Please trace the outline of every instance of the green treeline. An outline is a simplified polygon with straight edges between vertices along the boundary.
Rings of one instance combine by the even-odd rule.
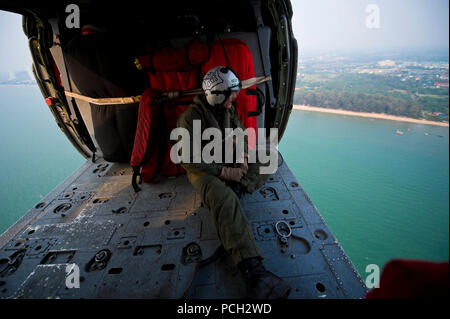
[[[343,75],[317,74],[306,75],[296,90],[294,97],[294,104],[305,105],[362,112],[377,113],[382,113],[399,116],[404,116],[419,119],[427,119],[441,121],[448,121],[449,105],[448,87],[439,89],[427,87],[415,80],[401,81],[397,78],[385,76],[366,74],[347,74]],[[431,116],[433,112],[446,114],[442,117]]]
[[[314,106],[318,106],[326,108],[341,109],[359,112],[380,113],[417,118],[421,118],[421,110],[419,106],[407,103],[401,99],[389,96],[384,96],[380,94],[368,94],[348,92],[344,91],[340,92],[330,91],[320,91],[322,92],[309,91],[302,89],[298,89],[295,93],[294,100],[294,104]]]

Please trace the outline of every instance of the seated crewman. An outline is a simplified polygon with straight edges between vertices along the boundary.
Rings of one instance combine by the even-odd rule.
[[[226,251],[230,253],[245,279],[247,287],[247,297],[259,299],[270,299],[287,298],[292,288],[280,278],[264,268],[261,255],[256,246],[254,238],[246,217],[242,209],[239,198],[230,186],[238,186],[251,193],[262,185],[268,176],[262,176],[259,172],[258,163],[249,163],[244,153],[240,155],[245,159],[240,163],[224,163],[223,161],[207,163],[202,159],[200,163],[195,163],[191,160],[181,162],[186,171],[188,179],[200,196],[204,207],[208,209],[213,219],[213,223],[219,238]],[[208,128],[216,128],[224,134],[226,128],[239,128],[246,130],[238,116],[233,102],[237,97],[241,88],[241,83],[234,71],[227,67],[215,67],[205,74],[202,85],[203,93],[194,97],[194,104],[183,113],[178,120],[178,127],[187,129],[190,134],[189,144],[182,144],[181,151],[188,146],[192,151],[194,120],[201,120],[201,132]],[[202,145],[196,149],[204,149]],[[245,141],[245,151],[247,146]]]

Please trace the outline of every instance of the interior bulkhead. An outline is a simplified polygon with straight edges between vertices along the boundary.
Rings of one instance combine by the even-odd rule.
[[[42,92],[58,124],[77,149],[86,157],[102,157],[109,162],[130,162],[140,103],[99,105],[65,94],[68,92],[95,99],[141,96],[147,87],[155,88],[163,92],[167,87],[166,82],[172,79],[168,73],[178,72],[179,82],[184,81],[184,75],[197,77],[190,85],[200,89],[202,75],[219,61],[241,69],[254,69],[254,73],[245,72],[245,76],[262,77],[267,79],[248,91],[242,90],[241,95],[246,95],[255,106],[251,117],[255,128],[278,128],[280,140],[291,111],[297,68],[297,45],[292,33],[291,23],[292,11],[289,1],[168,1],[142,7],[140,2],[117,5],[106,2],[88,1],[77,3],[77,10],[71,11],[70,3],[38,6],[15,10],[24,14],[24,30],[28,37],[33,57],[35,74]],[[168,124],[152,138],[160,139],[173,127],[177,117],[183,112],[179,110],[164,114],[159,120]],[[209,51],[203,60],[193,61],[202,52],[190,51],[192,44],[204,44]],[[146,57],[151,60],[145,69],[138,63],[136,57]],[[223,47],[216,50],[225,50],[225,59],[210,56],[224,54],[212,52],[219,43]],[[178,62],[180,56],[187,63],[170,66],[174,59]],[[247,46],[246,51],[235,47],[240,45]],[[241,115],[244,125],[248,115]],[[79,21],[72,15],[79,12]],[[185,100],[181,105],[189,104]]]

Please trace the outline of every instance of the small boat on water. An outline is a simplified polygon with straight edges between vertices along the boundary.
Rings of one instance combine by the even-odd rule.
[[[396,133],[398,135],[404,135],[404,132],[403,132],[399,130],[397,130]]]

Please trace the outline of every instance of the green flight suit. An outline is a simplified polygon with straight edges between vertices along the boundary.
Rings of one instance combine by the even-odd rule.
[[[261,256],[255,244],[253,235],[237,195],[219,176],[224,166],[237,167],[237,164],[211,163],[205,163],[202,158],[200,163],[186,163],[182,162],[182,166],[186,170],[188,179],[202,199],[203,206],[208,209],[212,216],[215,229],[224,247],[232,256],[236,264],[243,260],[248,258]],[[205,101],[204,94],[194,97],[194,104],[181,115],[178,120],[178,127],[187,129],[190,134],[191,160],[193,155],[193,120],[202,120],[201,130],[211,127],[220,129],[223,133],[225,128],[238,128],[245,129],[234,108],[229,109],[212,107]],[[269,175],[259,175],[259,163],[249,163],[248,173],[241,179],[240,183],[248,193],[252,193],[262,185]],[[210,141],[202,141],[202,148]],[[247,151],[247,144],[245,140],[244,151]]]

